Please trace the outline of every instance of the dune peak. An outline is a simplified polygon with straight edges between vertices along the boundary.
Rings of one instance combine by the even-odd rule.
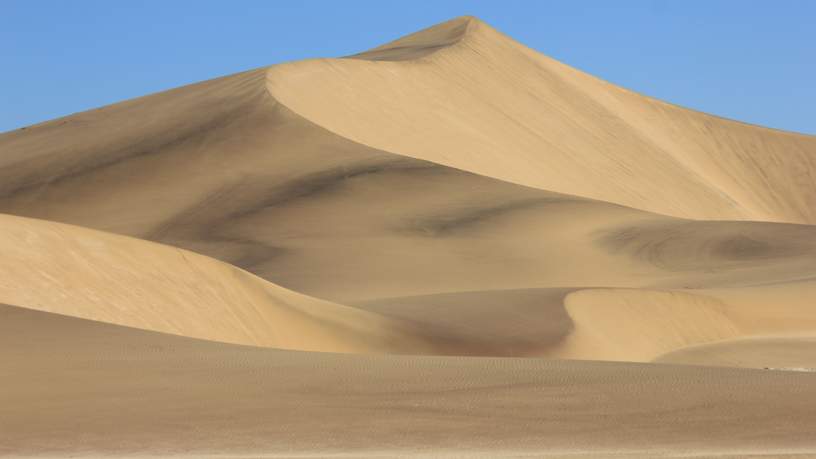
[[[274,99],[302,117],[349,140],[395,154],[430,161],[530,187],[613,202],[658,213],[687,218],[773,221],[795,223],[816,223],[816,189],[803,176],[816,173],[816,137],[770,130],[701,113],[637,94],[567,66],[521,44],[473,17],[461,17],[432,27],[346,59],[319,59],[272,66],[267,71],[267,88]]]
[[[346,57],[356,59],[391,61],[397,61],[418,59],[427,56],[447,47],[453,46],[462,41],[472,30],[481,21],[473,16],[460,16],[415,32],[369,50]]]

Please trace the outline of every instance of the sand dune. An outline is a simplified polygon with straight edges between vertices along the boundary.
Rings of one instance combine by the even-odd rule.
[[[791,342],[814,333],[816,322],[812,310],[812,298],[799,289],[800,294],[795,301],[770,305],[766,303],[762,312],[726,295],[727,301],[710,295],[708,291],[656,291],[641,289],[585,289],[570,294],[564,301],[566,311],[575,323],[575,330],[564,341],[554,355],[563,358],[579,358],[600,360],[651,361],[669,353],[678,352],[689,347],[712,343],[726,344],[731,340],[742,342],[741,338],[747,336],[787,335]],[[710,364],[702,355],[700,360],[687,362],[698,364]],[[776,320],[766,321],[771,306]],[[735,289],[739,295],[745,289]]]
[[[400,324],[366,312],[315,299],[284,289],[231,266],[194,253],[153,243],[62,224],[10,216],[0,216],[0,240],[3,255],[0,262],[0,302],[33,309],[151,330],[217,341],[292,349],[347,352],[421,352],[422,346],[413,341]]]
[[[286,63],[211,80],[0,134],[0,304],[1,377],[0,454],[55,455],[435,455],[735,456],[816,454],[812,438],[816,356],[816,137],[767,129],[689,110],[624,90],[545,57],[471,17],[461,17],[353,56]]]
[[[543,356],[563,358],[646,361],[686,347],[756,334],[791,333],[805,334],[816,330],[816,322],[805,299],[812,283],[791,283],[789,289],[796,298],[776,307],[774,323],[765,319],[767,308],[748,305],[737,296],[750,288],[734,288],[714,291],[725,300],[706,295],[706,290],[666,291],[571,288],[508,289],[388,298],[351,303],[350,307],[312,298],[277,286],[231,266],[188,251],[68,225],[11,216],[0,217],[4,256],[0,262],[0,301],[8,304],[144,329],[224,342],[291,349],[341,352],[462,355]],[[629,326],[619,325],[623,317]]]
[[[324,74],[322,65],[351,66],[371,76],[380,65],[400,65],[393,75],[427,70],[426,78],[408,74],[413,82],[459,82],[461,75],[486,75],[483,70],[438,68],[431,58],[483,66],[497,59],[542,66],[541,60],[565,71],[570,82],[590,81],[604,89],[592,94],[603,99],[609,90],[626,93],[547,60],[474,20],[464,19],[409,39],[409,43],[428,51],[436,41],[446,45],[419,60],[373,61],[350,59],[299,62],[248,72],[130,101],[5,134],[0,139],[0,212],[75,224],[171,244],[221,259],[281,285],[334,300],[485,289],[484,285],[458,285],[446,279],[439,288],[407,291],[342,292],[326,278],[310,279],[316,266],[334,265],[333,281],[347,287],[356,270],[386,270],[418,260],[436,266],[428,257],[408,257],[398,249],[389,254],[383,246],[362,254],[333,254],[342,245],[330,240],[303,261],[315,231],[326,230],[333,239],[351,233],[344,245],[353,252],[359,242],[375,244],[374,236],[425,223],[421,220],[453,220],[457,214],[473,223],[525,207],[523,201],[550,200],[550,190],[630,205],[663,213],[702,217],[809,222],[813,180],[796,181],[809,169],[797,159],[812,160],[816,154],[814,138],[750,127],[679,109],[684,116],[710,123],[719,122],[763,136],[754,149],[739,149],[739,154],[751,156],[740,167],[758,167],[766,175],[783,166],[782,179],[752,179],[750,174],[728,169],[764,199],[775,199],[774,212],[749,212],[753,204],[710,189],[727,186],[725,181],[705,181],[676,164],[663,149],[618,145],[603,136],[623,136],[617,126],[596,125],[611,118],[582,106],[572,107],[590,117],[573,136],[565,127],[537,120],[526,110],[516,114],[517,127],[498,126],[505,134],[492,136],[500,145],[488,152],[472,131],[488,136],[489,128],[473,124],[465,136],[456,127],[477,111],[472,105],[499,90],[510,91],[519,84],[472,82],[484,91],[461,102],[446,96],[424,104],[419,93],[410,104],[361,77],[365,89],[353,104],[330,99],[343,91],[317,96],[320,91],[305,91],[323,102],[324,110],[302,118],[291,110],[302,110],[298,87],[273,88],[287,82],[330,89],[330,84],[358,84],[326,74],[327,82],[310,80]],[[355,123],[356,129],[410,142],[411,135],[386,129],[410,129],[433,143],[432,130],[441,129],[438,145],[412,144],[432,162],[414,160],[419,155],[392,144],[375,150],[376,139],[343,138],[314,123],[341,132],[326,119],[336,109],[366,112],[338,115],[338,121]],[[511,72],[538,82],[544,101],[581,99],[563,91],[538,70],[525,73],[522,67]],[[391,121],[382,113],[369,114],[383,126],[368,125],[366,110],[402,102],[398,111],[413,122],[429,122],[429,127]],[[726,143],[729,139],[686,133],[677,137],[725,144],[705,151],[724,156],[741,145]],[[446,102],[451,122],[432,120],[429,115],[405,114]],[[517,131],[535,127],[535,138],[557,143],[558,147],[531,143],[527,150],[514,143],[525,137]],[[536,101],[530,109],[556,123],[566,123],[569,117]],[[386,290],[386,282],[405,284],[412,273],[401,272],[388,279],[367,282],[371,288]],[[459,169],[547,189],[541,194]],[[491,288],[521,288],[562,285],[558,279],[552,284],[518,282],[513,285],[487,285]],[[474,59],[472,46],[498,46],[489,57]],[[540,182],[503,172],[505,163]],[[516,111],[530,106],[496,94]],[[637,128],[650,132],[668,124],[656,121]],[[783,157],[773,157],[778,138],[785,141]],[[366,254],[383,254],[385,260],[354,260]],[[466,150],[475,164],[452,160]],[[561,228],[574,224],[561,216],[552,217]],[[592,286],[635,286],[598,280]],[[618,174],[606,161],[616,161],[627,172]],[[598,146],[568,145],[597,138]],[[638,96],[635,101],[669,107]],[[492,276],[484,274],[475,283],[491,282]],[[515,231],[541,229],[528,224]],[[409,241],[410,254],[421,241]],[[399,52],[415,52],[397,44]],[[484,119],[506,118],[493,113]],[[781,188],[799,186],[801,192]],[[560,164],[568,159],[582,164]],[[683,148],[687,160],[692,150]],[[799,206],[801,211],[782,210]]]
[[[793,371],[816,371],[816,340],[811,336],[771,336],[759,336],[742,339],[734,339],[682,348],[660,356],[653,361],[667,363],[698,364],[703,363],[710,366],[747,367]]]
[[[656,212],[684,217],[816,223],[816,193],[812,185],[816,167],[816,141],[813,137],[750,126],[686,110],[623,90],[559,63],[521,45],[474,18],[460,18],[415,36],[353,59],[319,59],[274,66],[267,73],[267,85],[272,96],[298,114],[339,135],[373,147],[535,187],[614,202]],[[419,58],[405,61],[405,46],[422,49]],[[422,34],[441,39],[432,54]],[[388,59],[389,47],[396,58]]]

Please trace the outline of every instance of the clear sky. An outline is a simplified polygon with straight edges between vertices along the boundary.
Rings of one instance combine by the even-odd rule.
[[[352,54],[455,16],[471,13],[529,46],[566,63],[627,88],[688,107],[747,122],[816,135],[816,1],[796,0],[558,1],[456,1],[452,0],[376,1],[103,0],[0,0],[0,132],[118,101],[198,81],[284,61]]]

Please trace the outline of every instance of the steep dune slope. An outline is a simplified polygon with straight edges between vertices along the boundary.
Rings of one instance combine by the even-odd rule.
[[[279,287],[233,267],[197,254],[152,243],[56,223],[2,215],[0,219],[0,302],[8,304],[106,322],[216,341],[307,350],[361,352],[421,352],[421,343],[406,338],[407,332],[397,323],[373,314],[311,298]]]
[[[816,223],[816,138],[750,126],[683,109],[623,90],[559,63],[517,43],[474,18],[460,18],[350,59],[318,59],[270,67],[267,84],[273,97],[297,113],[335,133],[370,146],[540,188],[610,201],[646,210],[683,217]]]
[[[281,351],[201,341],[0,305],[0,407],[0,455],[21,456],[255,457],[406,456],[462,457],[710,457],[805,457],[816,453],[816,386],[810,373],[522,359],[361,356]]]

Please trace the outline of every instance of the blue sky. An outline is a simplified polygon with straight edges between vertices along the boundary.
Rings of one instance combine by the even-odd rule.
[[[556,1],[284,1],[133,0],[125,1],[0,0],[0,132],[118,101],[198,81],[283,61],[351,54],[458,15],[473,14],[525,44],[559,60],[627,88],[688,107],[747,122],[816,135],[816,1],[801,0]]]

